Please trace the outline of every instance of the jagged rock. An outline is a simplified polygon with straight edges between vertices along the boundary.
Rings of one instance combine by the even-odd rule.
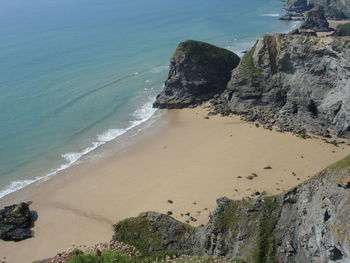
[[[220,256],[252,263],[271,262],[298,263],[311,262],[326,263],[332,261],[340,263],[350,262],[350,190],[338,187],[337,182],[349,178],[350,172],[348,165],[350,161],[350,156],[346,159],[322,172],[310,180],[291,190],[278,196],[239,201],[223,198],[217,199],[217,207],[211,215],[207,225],[199,228],[193,228],[167,216],[154,213],[144,214],[138,217],[125,220],[115,226],[115,235],[113,239],[147,248],[147,251],[156,252],[162,250],[178,254]]]
[[[264,124],[277,126],[282,131],[290,131],[301,135],[301,137],[308,138],[307,131],[320,135],[329,136],[329,128],[334,129],[339,136],[350,137],[350,37],[333,37],[321,38],[298,35],[278,34],[262,36],[254,46],[242,59],[239,66],[233,70],[231,79],[226,90],[219,98],[212,100],[212,106],[213,110],[223,115],[231,113],[241,114],[244,120],[253,122],[258,121]]]
[[[292,35],[296,35],[300,34],[300,32],[298,28],[297,28],[293,30],[288,33],[288,34]]]
[[[310,10],[313,6],[312,4],[308,4],[310,3],[306,0],[288,0],[284,7],[284,9],[285,9],[290,12],[302,12]]]
[[[350,0],[331,0],[333,1],[325,0],[315,0],[311,1],[303,0],[288,0],[285,6],[284,7],[287,11],[292,12],[296,12],[300,13],[308,11],[313,8],[313,7],[318,5],[323,7],[325,11],[325,15],[327,18],[336,19],[343,19],[350,18]]]
[[[29,208],[29,204],[25,203],[15,204],[16,205],[7,206],[0,210],[0,239],[7,241],[20,241],[32,237],[34,233],[30,230],[32,223],[32,219]]]
[[[350,23],[344,23],[346,24],[341,24],[337,26],[335,31],[333,35],[334,36],[350,36]]]
[[[120,241],[133,245],[145,254],[150,254],[162,251],[168,251],[173,253],[177,253],[180,246],[185,255],[191,250],[191,239],[193,236],[195,228],[180,222],[167,215],[154,212],[147,212],[141,214],[137,217],[124,220],[114,225],[114,233],[113,240]]]
[[[229,51],[203,42],[188,40],[179,44],[171,59],[169,75],[165,85],[165,89],[157,97],[153,107],[162,108],[180,108],[196,106],[212,98],[217,94],[221,94],[230,78],[231,71],[238,65],[240,59],[237,55]]]
[[[322,6],[317,6],[311,10],[307,12],[305,20],[301,26],[300,25],[300,29],[305,30],[313,30],[319,32],[328,32],[332,30],[329,28],[329,24],[327,20],[324,15],[324,10]]]

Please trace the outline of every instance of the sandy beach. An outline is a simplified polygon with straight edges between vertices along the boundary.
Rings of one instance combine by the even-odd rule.
[[[100,242],[108,242],[112,236],[112,225],[122,219],[137,215],[144,211],[172,212],[174,217],[184,222],[190,218],[182,214],[189,213],[198,221],[189,223],[193,225],[206,224],[210,211],[215,208],[217,198],[224,196],[234,199],[242,199],[258,191],[270,194],[276,194],[295,186],[334,162],[350,154],[350,146],[342,144],[338,147],[326,143],[320,139],[301,139],[291,134],[266,130],[251,123],[243,122],[236,116],[223,117],[211,116],[206,120],[207,110],[202,108],[174,110],[167,112],[165,122],[160,128],[138,140],[122,152],[70,169],[39,186],[37,190],[28,195],[17,193],[0,201],[1,205],[15,201],[33,201],[31,208],[39,214],[34,226],[35,237],[18,243],[0,241],[0,257],[6,257],[9,263],[29,262],[50,256],[73,245],[90,245]],[[258,176],[251,179],[247,179],[253,172]],[[269,165],[272,169],[263,169]]]

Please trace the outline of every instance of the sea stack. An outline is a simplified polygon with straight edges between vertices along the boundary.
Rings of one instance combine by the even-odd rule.
[[[161,108],[177,108],[194,107],[212,98],[216,95],[220,94],[225,90],[227,83],[230,79],[231,71],[239,64],[240,60],[236,54],[228,50],[214,46],[210,44],[198,41],[188,40],[179,44],[172,57],[170,63],[170,69],[168,77],[165,84],[165,89],[157,97],[154,107]]]

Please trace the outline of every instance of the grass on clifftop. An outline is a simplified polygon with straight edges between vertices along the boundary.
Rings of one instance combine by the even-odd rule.
[[[255,51],[255,46],[249,50],[243,57],[241,63],[246,67],[253,73],[260,73],[262,70],[254,65],[253,55]]]
[[[173,61],[178,62],[185,56],[191,57],[192,62],[199,65],[216,64],[232,65],[232,69],[239,64],[240,58],[234,53],[226,49],[222,48],[203,42],[192,40],[188,40],[179,44],[172,58]]]
[[[126,256],[114,251],[104,250],[106,251],[102,251],[100,255],[97,255],[97,253],[88,253],[88,254],[81,252],[81,254],[76,255],[71,258],[67,263],[122,263],[136,263],[161,262],[167,258],[165,254],[163,255],[159,255],[147,257],[137,257],[135,258]]]
[[[347,156],[343,159],[335,163],[328,167],[331,168],[345,168],[349,169],[350,167],[350,155]]]
[[[337,35],[342,36],[350,36],[350,23],[346,23],[344,24],[340,24],[336,27]]]
[[[230,260],[222,258],[208,257],[200,257],[184,256],[177,258],[168,256],[162,257],[158,257],[136,258],[132,258],[124,256],[112,251],[103,251],[100,257],[95,253],[77,255],[66,263],[243,263],[244,261],[240,259],[236,259]]]

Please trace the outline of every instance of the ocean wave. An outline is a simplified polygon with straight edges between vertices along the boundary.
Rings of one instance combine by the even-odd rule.
[[[269,13],[267,14],[262,14],[262,16],[271,17],[278,17],[281,15],[278,13]]]
[[[96,136],[96,140],[91,143],[88,147],[79,152],[74,152],[66,153],[61,156],[65,163],[58,167],[59,168],[54,169],[47,174],[43,176],[37,177],[33,179],[15,181],[0,191],[0,198],[10,194],[36,182],[42,182],[48,180],[52,176],[57,174],[57,173],[66,169],[77,163],[81,158],[94,150],[100,146],[105,144],[108,142],[113,140],[150,119],[157,110],[152,107],[154,99],[153,99],[142,106],[142,107],[133,112],[132,116],[135,120],[130,121],[130,125],[124,129],[109,129],[102,133]]]

